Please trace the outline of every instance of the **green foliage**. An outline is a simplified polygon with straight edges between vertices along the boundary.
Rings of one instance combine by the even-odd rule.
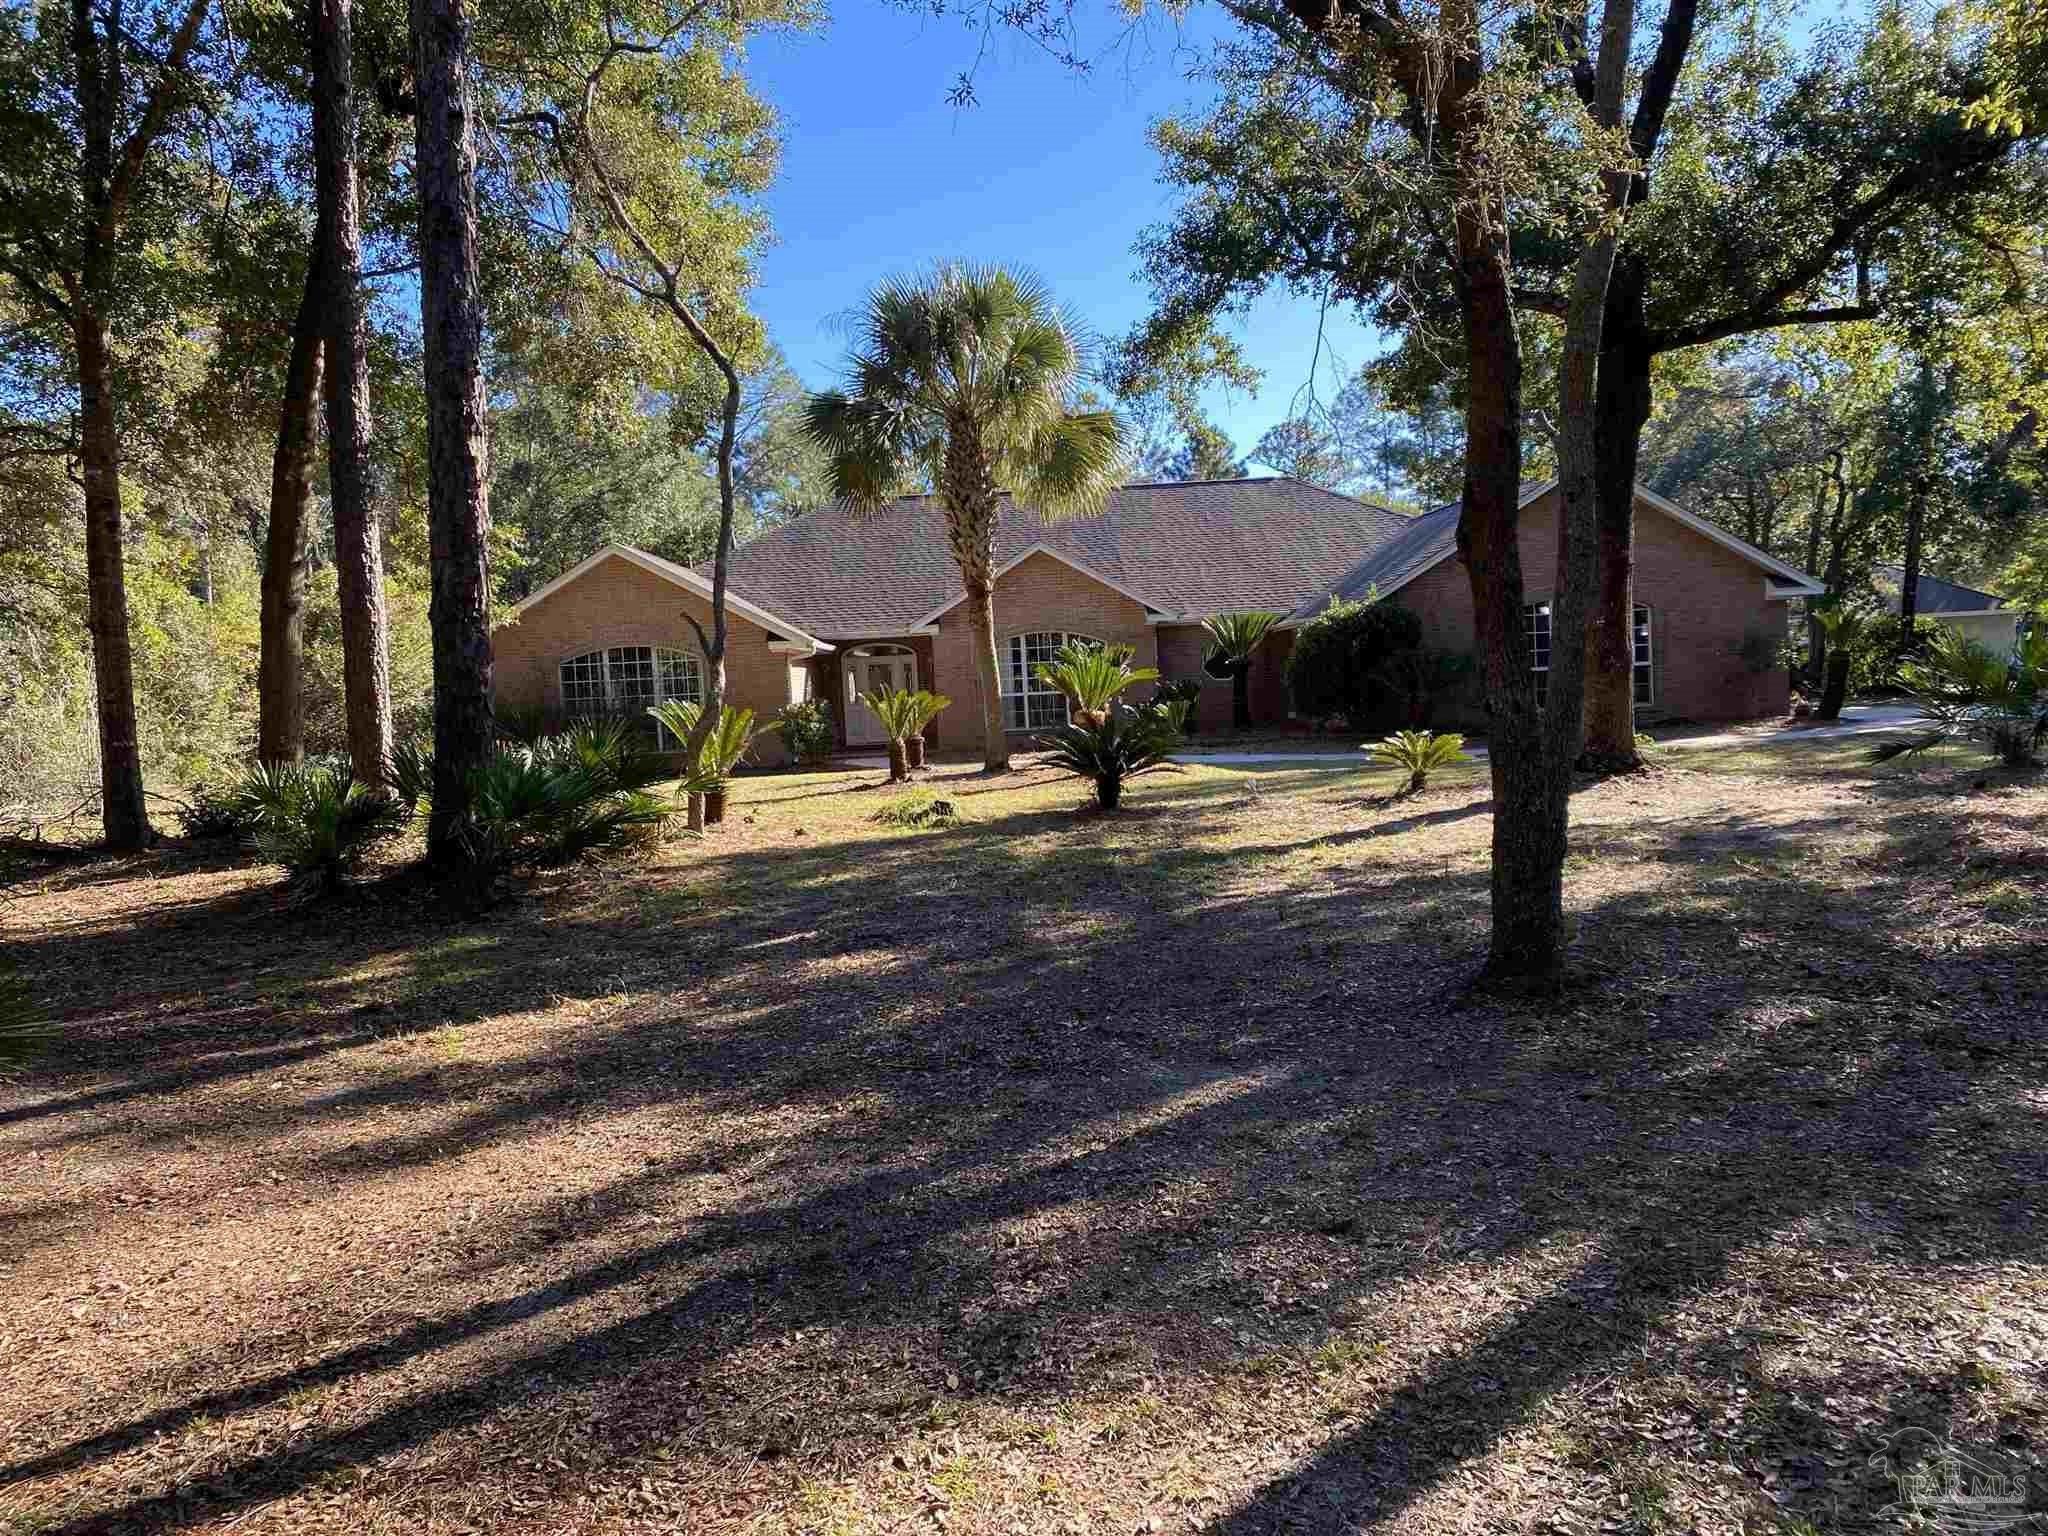
[[[1287,664],[1287,678],[1296,713],[1312,720],[1343,719],[1352,730],[1363,730],[1400,714],[1410,718],[1426,687],[1456,670],[1458,662],[1403,658],[1421,647],[1421,621],[1415,613],[1400,604],[1371,600],[1333,603],[1297,631]]]
[[[922,706],[916,690],[884,688],[868,694],[859,695],[861,701],[876,717],[891,742],[900,743],[921,728]]]
[[[667,699],[649,708],[648,714],[662,726],[679,745],[687,742],[691,734],[696,728],[704,707],[695,701],[680,699]]]
[[[772,727],[782,738],[786,753],[792,762],[804,766],[815,766],[830,758],[835,743],[833,711],[829,702],[819,697],[786,706],[778,715]]]
[[[1402,730],[1371,745],[1368,749],[1374,764],[1394,767],[1409,773],[1406,793],[1416,793],[1424,789],[1431,772],[1465,760],[1463,749],[1464,739],[1461,735],[1412,730]]]
[[[1902,623],[1900,614],[1882,613],[1869,616],[1852,642],[1848,687],[1851,695],[1863,695],[1902,685],[1900,646]],[[1948,628],[1936,619],[1925,615],[1916,615],[1913,643],[1907,657],[1924,655],[1935,636]]]
[[[1075,408],[1084,352],[1073,326],[1038,280],[994,266],[944,264],[921,276],[891,278],[873,289],[861,314],[848,387],[813,396],[806,409],[807,428],[828,455],[832,486],[858,509],[879,511],[913,476],[924,475],[958,515],[944,470],[949,450],[977,457],[972,474],[1009,488],[1018,502],[1052,516],[1099,511],[1125,463],[1124,431],[1113,412]],[[969,437],[954,429],[972,422]]]
[[[0,969],[0,1071],[18,1067],[29,1061],[57,1036],[55,1026],[48,1022],[24,981],[10,969]]]
[[[192,786],[177,813],[185,835],[194,840],[239,839],[249,836],[255,828],[255,812],[243,794],[233,787],[200,784]]]
[[[882,825],[918,830],[958,826],[962,819],[954,801],[922,790],[902,794],[872,814],[871,820]]]
[[[1132,667],[1134,648],[1126,644],[1107,645],[1085,640],[1063,643],[1051,662],[1038,664],[1035,671],[1036,680],[1064,695],[1074,716],[1096,716],[1110,708],[1126,689],[1136,684],[1157,681],[1160,675],[1155,668]]]
[[[400,803],[416,815],[430,812],[433,781],[433,754],[431,737],[414,736],[396,742],[392,752],[389,786]]]
[[[1477,660],[1472,655],[1424,645],[1397,649],[1385,657],[1377,670],[1378,679],[1388,691],[1392,702],[1411,727],[1427,728],[1438,706],[1467,692],[1477,672]]]
[[[580,772],[606,793],[640,789],[667,776],[669,770],[662,755],[651,749],[645,732],[636,722],[614,716],[576,721],[560,732],[539,739],[525,750],[537,761],[565,772]]]
[[[1186,731],[1193,731],[1194,714],[1204,685],[1199,679],[1181,678],[1177,679],[1163,679],[1156,684],[1151,703],[1179,710]]]
[[[2048,629],[2035,628],[2022,642],[2010,660],[1944,626],[1928,639],[1924,655],[1901,666],[1900,676],[1919,702],[1926,728],[1916,736],[1876,748],[1872,755],[1878,762],[1918,753],[1955,738],[1972,739],[1992,749],[2008,767],[2026,767],[2035,762],[2048,736]]]
[[[668,821],[672,809],[661,799],[620,779],[621,768],[637,775],[638,766],[589,752],[587,744],[547,738],[533,746],[500,750],[470,774],[469,811],[456,836],[465,856],[466,873],[480,896],[486,894],[505,876],[518,868],[565,863],[593,850],[615,847]]]
[[[1284,615],[1263,611],[1246,611],[1213,615],[1204,621],[1203,627],[1208,640],[1209,659],[1224,661],[1235,669],[1246,666],[1259,645]]]
[[[494,520],[518,530],[517,549],[503,585],[506,596],[525,596],[610,542],[627,543],[688,566],[713,556],[720,514],[714,457],[689,403],[668,402],[665,414],[654,414],[639,393],[593,408],[588,390],[530,367],[514,377],[512,398],[492,419],[492,507]],[[826,498],[823,457],[802,429],[802,385],[776,354],[746,379],[735,458],[735,539],[741,543]]]
[[[754,713],[750,708],[728,706],[722,709],[706,736],[697,766],[711,790],[724,790],[749,750],[757,732],[753,727]]]
[[[1185,710],[1173,705],[1149,705],[1141,709],[1115,703],[1089,723],[1073,723],[1035,738],[1037,744],[1047,752],[1049,761],[1093,782],[1099,809],[1112,812],[1120,806],[1124,785],[1130,778],[1162,766],[1183,737]]]
[[[303,763],[255,765],[246,771],[237,794],[253,827],[252,840],[261,857],[288,869],[293,884],[324,895],[338,891],[377,844],[399,833],[409,818],[408,810],[381,787],[357,780],[346,761],[311,759]]]

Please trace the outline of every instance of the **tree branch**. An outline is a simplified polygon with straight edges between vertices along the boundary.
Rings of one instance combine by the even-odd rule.
[[[1705,344],[1754,331],[1849,322],[1876,318],[1883,312],[1880,305],[1869,303],[1793,310],[1752,311],[1693,326],[1658,333],[1652,337],[1652,351],[1657,352],[1672,351]]]
[[[101,230],[110,237],[120,218],[148,153],[169,114],[176,85],[180,84],[186,60],[196,42],[204,16],[213,0],[191,0],[162,63],[160,74],[145,102],[139,121],[123,146],[101,214]]]

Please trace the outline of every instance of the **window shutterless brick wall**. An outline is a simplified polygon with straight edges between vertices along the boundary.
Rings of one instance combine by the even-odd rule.
[[[1766,598],[1763,569],[1639,500],[1635,520],[1634,600],[1652,608],[1656,694],[1648,717],[1735,720],[1785,713],[1789,706],[1789,678],[1782,667],[1751,673],[1739,653],[1746,634],[1753,629],[1778,642],[1787,634],[1788,604]],[[1420,616],[1425,644],[1477,655],[1469,575],[1462,562],[1453,557],[1399,590],[1393,597]],[[1527,600],[1549,599],[1555,587],[1558,499],[1554,491],[1528,508],[1520,524],[1520,550]],[[1480,716],[1476,675],[1463,709],[1445,710],[1443,723]]]
[[[561,716],[560,664],[563,659],[603,647],[631,645],[666,646],[702,654],[685,612],[709,629],[709,601],[625,560],[615,558],[604,562],[492,633],[495,658],[494,706],[504,710],[540,709],[552,726]],[[726,665],[728,702],[754,710],[757,728],[768,723],[805,683],[801,658],[769,649],[769,633],[729,610]],[[765,766],[783,762],[781,737],[770,731],[756,740],[751,757]]]

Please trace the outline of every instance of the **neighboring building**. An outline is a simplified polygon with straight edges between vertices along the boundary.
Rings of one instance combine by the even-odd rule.
[[[1923,574],[1917,579],[1916,610],[1919,616],[1940,621],[2002,656],[2008,654],[2015,646],[2021,610],[2007,606],[2003,597]],[[1901,567],[1878,568],[1873,575],[1890,613],[1900,614],[1904,573]]]
[[[1196,717],[1203,730],[1229,725],[1231,684],[1205,672],[1202,620],[1219,612],[1266,609],[1287,615],[1253,663],[1250,700],[1257,720],[1276,724],[1288,716],[1283,667],[1297,628],[1334,599],[1376,594],[1416,609],[1429,644],[1468,653],[1474,649],[1471,592],[1455,548],[1456,505],[1412,518],[1286,477],[1122,487],[1099,517],[1050,522],[1005,503],[997,534],[995,612],[1004,712],[1018,744],[1065,717],[1061,698],[1036,686],[1031,672],[1067,637],[1131,644],[1138,664],[1204,682]],[[883,685],[929,687],[954,700],[932,731],[936,743],[966,751],[979,743],[979,689],[962,591],[934,497],[906,497],[868,518],[838,503],[807,514],[735,551],[730,568],[729,696],[764,719],[807,693],[831,700],[843,743],[878,744],[881,733],[856,696]],[[1645,489],[1637,494],[1636,577],[1639,706],[1650,716],[1738,720],[1787,708],[1785,669],[1760,664],[1786,635],[1786,599],[1820,592],[1814,580]],[[694,696],[701,688],[700,648],[689,618],[709,624],[705,575],[623,546],[610,546],[534,593],[496,634],[498,704],[560,718],[597,707],[636,709],[660,696]],[[1550,484],[1526,489],[1520,533],[1537,668],[1547,670],[1558,496]],[[1447,715],[1473,716],[1476,700],[1453,701]],[[780,748],[768,737],[761,756],[773,762]]]

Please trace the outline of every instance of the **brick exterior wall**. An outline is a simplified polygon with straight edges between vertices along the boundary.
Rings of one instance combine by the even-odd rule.
[[[1134,647],[1133,666],[1157,666],[1156,629],[1147,623],[1143,605],[1042,552],[1031,556],[998,580],[993,605],[999,664],[1005,662],[1009,636],[1026,631],[1056,630]],[[928,684],[954,701],[937,723],[937,743],[949,752],[967,752],[979,749],[981,712],[979,683],[965,602],[961,602],[940,617],[932,646],[933,682]],[[1027,741],[1029,733],[1010,732],[1013,747]]]
[[[493,632],[495,663],[493,706],[508,710],[540,710],[552,727],[561,717],[560,663],[566,658],[602,648],[630,645],[665,647],[702,654],[685,612],[709,629],[709,601],[621,557],[605,561]],[[728,702],[753,709],[759,728],[808,688],[809,670],[805,658],[769,649],[769,633],[729,609],[726,665]],[[779,765],[784,759],[780,736],[770,731],[755,741],[751,758],[762,765]]]
[[[1210,677],[1203,668],[1208,649],[1207,634],[1199,624],[1158,625],[1159,670],[1166,679],[1195,678],[1203,685],[1194,710],[1193,723],[1197,733],[1225,732],[1233,727],[1233,694],[1230,680]],[[1255,725],[1283,723],[1289,710],[1284,667],[1293,645],[1292,631],[1271,633],[1255,653],[1250,674],[1249,703]]]
[[[1784,714],[1789,709],[1789,678],[1783,667],[1752,673],[1737,652],[1750,631],[1762,632],[1775,644],[1787,635],[1788,604],[1765,597],[1765,573],[1757,565],[1640,500],[1636,516],[1634,596],[1651,610],[1655,702],[1641,713],[1651,719],[1737,720]],[[1476,651],[1469,576],[1462,562],[1453,557],[1400,589],[1394,598],[1420,615],[1425,643],[1470,655]],[[1526,591],[1530,602],[1548,599],[1555,587],[1558,499],[1553,491],[1523,513],[1519,534]],[[1440,723],[1483,720],[1476,677],[1470,698],[1441,713]]]

